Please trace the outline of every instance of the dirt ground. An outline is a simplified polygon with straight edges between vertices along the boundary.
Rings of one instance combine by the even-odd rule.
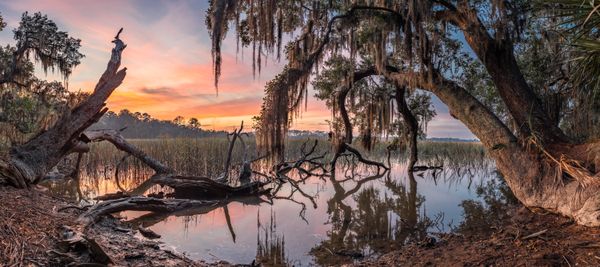
[[[95,264],[85,264],[69,262],[69,257],[76,256],[71,252],[65,253],[58,244],[64,239],[65,227],[76,228],[79,226],[75,222],[79,211],[75,209],[60,211],[62,207],[69,206],[65,201],[48,195],[35,189],[25,190],[20,190],[7,187],[0,187],[0,259],[0,266],[106,266]],[[166,250],[161,249],[160,243],[143,238],[137,233],[114,219],[105,219],[95,225],[88,231],[87,236],[100,245],[113,262],[112,266],[231,266],[226,263],[217,263],[207,264],[203,262],[195,262],[182,255]]]
[[[508,210],[508,215],[501,221],[496,222],[491,229],[460,234],[441,234],[436,236],[435,241],[408,245],[401,250],[386,254],[378,258],[354,264],[358,266],[600,266],[600,229],[578,226],[571,220],[557,215],[531,211],[523,207],[515,207]],[[27,190],[19,190],[0,186],[0,266],[66,266],[58,245],[63,238],[64,226],[76,228],[75,219],[80,211],[73,209],[58,211],[68,205],[65,201],[48,195],[35,189]],[[232,266],[227,263],[208,263],[192,261],[183,255],[162,249],[159,242],[148,240],[115,219],[107,219],[96,224],[87,235],[98,243],[114,263],[112,266]]]
[[[495,227],[486,233],[480,232],[475,232],[467,234],[446,234],[438,236],[435,243],[419,244],[408,245],[401,250],[386,254],[377,259],[363,262],[356,266],[600,266],[600,229],[578,226],[570,219],[552,214],[540,212],[533,212],[523,207],[515,207],[510,209],[506,220],[497,223]]]

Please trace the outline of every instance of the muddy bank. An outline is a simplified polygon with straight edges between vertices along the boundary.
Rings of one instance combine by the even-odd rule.
[[[377,259],[361,262],[356,266],[600,266],[600,229],[580,226],[567,218],[539,211],[531,211],[521,206],[515,206],[508,209],[501,220],[490,223],[488,228],[469,229],[472,231],[461,231],[455,234],[443,234],[435,236],[436,241],[408,245],[400,250],[385,254]]]
[[[74,222],[80,211],[76,209],[60,210],[70,204],[62,199],[50,196],[36,189],[26,190],[21,190],[8,187],[0,187],[0,202],[2,206],[0,210],[0,266],[77,266],[77,262],[72,259],[85,259],[86,255],[65,250],[63,246],[59,245],[64,239],[65,227],[76,229],[80,226]],[[226,263],[209,263],[193,261],[180,254],[162,248],[160,242],[150,240],[143,237],[135,230],[113,218],[108,218],[102,220],[87,231],[87,237],[95,241],[106,253],[115,266],[231,266]],[[92,266],[105,266],[103,265],[88,265]]]
[[[484,214],[488,220],[469,224],[455,233],[434,235],[435,241],[430,240],[406,245],[400,249],[383,255],[376,259],[367,260],[354,264],[358,266],[541,266],[600,266],[600,229],[578,226],[570,219],[552,214],[547,214],[529,210],[521,206],[516,205],[505,209],[503,214],[491,216]],[[60,210],[69,204],[65,201],[34,189],[30,190],[19,190],[0,186],[0,200],[3,204],[0,210],[0,266],[67,266],[70,261],[58,244],[63,240],[64,227],[78,228],[75,220],[81,211],[74,209]],[[163,249],[161,243],[143,237],[129,226],[115,219],[110,218],[102,220],[86,232],[88,236],[100,245],[116,266],[232,266],[227,263],[210,263],[193,261],[180,254]]]

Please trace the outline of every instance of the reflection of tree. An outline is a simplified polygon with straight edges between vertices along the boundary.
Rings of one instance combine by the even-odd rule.
[[[353,173],[343,180],[336,180],[334,176],[330,177],[335,193],[334,197],[328,201],[328,213],[330,217],[331,230],[327,234],[328,238],[312,249],[311,253],[315,258],[316,263],[320,265],[326,265],[352,262],[353,258],[362,256],[365,249],[377,253],[382,253],[401,246],[407,242],[420,240],[427,235],[427,229],[433,225],[432,221],[425,216],[419,214],[420,208],[424,201],[424,197],[417,194],[417,183],[412,173],[409,173],[409,190],[402,183],[392,180],[389,173],[386,172],[360,179]],[[382,196],[381,191],[373,187],[360,188],[366,183],[383,177],[387,173],[385,188],[392,194]],[[354,186],[348,190],[342,185],[342,181],[354,180]],[[344,202],[350,195],[356,203],[356,209]]]
[[[269,267],[288,266],[292,266],[285,252],[285,237],[276,234],[276,219],[275,214],[271,211],[269,224],[262,226],[260,219],[260,214],[257,215],[257,247],[256,260],[259,265]],[[261,241],[261,230],[264,230],[264,239]]]
[[[512,206],[519,202],[512,193],[500,173],[496,172],[496,177],[491,179],[484,184],[478,185],[476,189],[477,195],[484,201],[472,200],[464,200],[460,205],[463,209],[464,215],[464,219],[456,230],[464,234],[469,233],[474,233],[486,231],[508,216],[506,211]]]
[[[420,215],[421,206],[425,201],[425,197],[417,194],[417,182],[414,177],[413,172],[408,172],[409,186],[408,192],[405,186],[397,181],[393,180],[388,176],[385,183],[386,187],[391,191],[394,197],[389,197],[386,199],[389,209],[395,213],[399,218],[395,223],[393,228],[395,243],[400,245],[409,242],[415,242],[424,239],[427,235],[427,230],[435,223],[424,214]]]
[[[170,217],[183,217],[185,222],[186,222],[184,225],[187,231],[187,223],[196,216],[209,213],[219,208],[222,208],[233,242],[236,243],[236,236],[228,209],[228,205],[233,202],[238,202],[247,205],[259,205],[265,201],[258,197],[245,197],[243,198],[234,198],[211,203],[206,205],[198,206],[194,206],[189,208],[177,210],[173,212],[151,212],[130,220],[126,222],[135,227],[144,227],[142,228],[150,227]]]

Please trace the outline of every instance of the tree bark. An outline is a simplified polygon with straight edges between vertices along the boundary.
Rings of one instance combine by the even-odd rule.
[[[444,11],[440,18],[451,23],[460,28],[467,42],[489,73],[502,99],[516,123],[520,132],[526,136],[534,134],[545,142],[549,143],[570,141],[569,139],[551,118],[538,97],[528,84],[516,61],[512,41],[508,37],[498,40],[492,37],[477,15],[477,11],[470,8],[466,2],[462,2],[458,9]]]
[[[406,93],[406,86],[397,86],[396,89],[395,97],[397,104],[398,111],[401,115],[404,121],[404,125],[405,125],[408,131],[409,143],[408,141],[409,149],[409,157],[408,170],[412,171],[418,159],[417,143],[418,127],[418,123],[416,119],[407,105],[405,97]]]
[[[464,89],[453,82],[446,79],[438,72],[433,72],[431,79],[426,78],[416,73],[407,73],[397,71],[384,73],[388,79],[394,80],[398,84],[412,84],[421,89],[430,91],[440,98],[448,107],[451,113],[464,123],[480,140],[496,163],[496,167],[501,173],[514,194],[523,204],[529,207],[537,207],[573,218],[579,224],[590,226],[600,226],[600,181],[594,180],[587,184],[583,183],[575,177],[568,175],[553,162],[551,162],[542,154],[522,146],[508,128],[491,112],[475,98]],[[560,153],[556,159],[571,153]],[[554,155],[558,151],[549,151]],[[589,144],[584,147],[598,144]]]
[[[126,74],[126,68],[120,69],[121,55],[126,46],[117,35],[113,41],[116,46],[112,49],[111,58],[104,72],[91,95],[74,109],[62,115],[55,125],[46,131],[41,133],[24,144],[11,149],[8,158],[0,159],[0,183],[7,183],[16,187],[24,188],[37,182],[78,145],[80,134],[99,119],[106,111],[105,102],[110,95],[122,82]]]
[[[346,98],[348,94],[352,88],[351,86],[344,86],[340,92],[338,93],[337,100],[341,117],[344,124],[345,135],[344,136],[344,142],[350,144],[352,143],[353,139],[353,127],[348,114],[346,107]]]
[[[342,87],[342,89],[338,92],[337,99],[337,104],[344,124],[345,134],[344,138],[344,142],[348,144],[352,144],[353,138],[353,127],[348,114],[346,107],[346,101],[348,93],[352,90],[352,86],[347,85]],[[358,71],[354,73],[352,78],[354,83],[355,82],[359,81],[367,77],[377,74],[376,70],[373,66],[364,70]]]

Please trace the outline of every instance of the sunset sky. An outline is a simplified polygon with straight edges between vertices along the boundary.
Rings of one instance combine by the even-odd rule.
[[[264,85],[280,71],[285,62],[269,61],[259,77],[253,78],[250,57],[243,57],[242,52],[236,55],[236,46],[233,34],[229,34],[223,45],[223,67],[218,96],[213,85],[210,38],[204,23],[208,0],[188,1],[163,1],[141,0],[133,1],[101,0],[63,0],[59,1],[41,0],[0,0],[0,11],[8,25],[0,34],[0,45],[14,44],[12,29],[16,28],[23,12],[41,12],[57,23],[59,28],[82,40],[81,52],[86,56],[69,79],[69,89],[88,91],[92,89],[106,66],[112,47],[111,41],[120,27],[124,28],[122,38],[128,46],[123,55],[122,66],[129,68],[124,82],[109,99],[108,107],[116,111],[126,108],[132,111],[146,112],[159,119],[172,119],[178,115],[198,118],[205,129],[232,129],[242,120],[249,122],[251,117],[259,113]],[[475,138],[459,121],[450,117],[446,107],[435,99],[438,116],[429,124],[428,137],[444,137]],[[323,102],[310,98],[307,111],[293,125],[294,129],[329,130],[325,120],[330,119],[330,114]],[[61,79],[57,76],[48,74],[48,79]],[[252,51],[244,51],[247,56]]]

